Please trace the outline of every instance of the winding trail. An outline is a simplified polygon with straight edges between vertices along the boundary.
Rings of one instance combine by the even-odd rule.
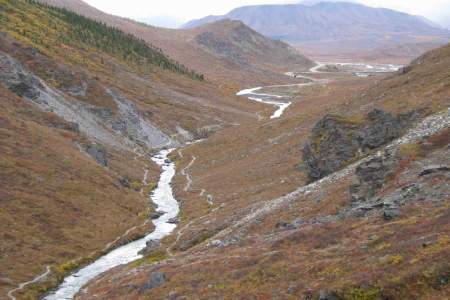
[[[182,169],[181,174],[186,177],[187,182],[183,190],[186,192],[190,190],[191,190],[192,182],[193,182],[191,177],[187,170],[193,165],[197,158],[194,156],[193,155],[192,159],[186,167]]]
[[[33,279],[30,281],[29,281],[22,283],[19,284],[18,287],[11,290],[7,293],[7,296],[12,300],[16,300],[14,293],[21,290],[27,286],[27,285],[32,284],[38,282],[43,279],[47,277],[51,272],[50,266],[47,266],[45,272],[37,276]]]
[[[153,221],[155,227],[154,231],[143,238],[127,244],[116,249],[101,257],[94,262],[79,270],[73,274],[65,278],[64,282],[60,285],[58,289],[44,297],[45,300],[55,300],[72,299],[81,289],[81,288],[98,275],[107,271],[117,266],[129,263],[143,257],[138,252],[146,247],[146,242],[150,240],[160,240],[170,234],[176,227],[176,225],[168,222],[179,214],[179,207],[178,203],[174,197],[171,186],[171,182],[175,174],[175,164],[168,160],[168,156],[174,149],[163,150],[151,159],[163,169],[157,187],[150,197],[153,202],[157,205],[157,210],[165,213],[161,217]]]

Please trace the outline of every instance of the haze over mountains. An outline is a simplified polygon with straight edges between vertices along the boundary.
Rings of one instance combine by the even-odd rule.
[[[300,47],[304,46],[308,47],[320,43],[321,48],[336,49],[370,50],[382,46],[407,43],[439,42],[443,43],[449,39],[450,31],[432,26],[430,22],[423,18],[388,9],[370,7],[359,4],[347,2],[320,2],[310,4],[262,5],[241,7],[235,9],[223,16],[209,16],[202,19],[190,21],[183,28],[190,28],[223,19],[239,20],[264,35],[275,39],[279,39]]]

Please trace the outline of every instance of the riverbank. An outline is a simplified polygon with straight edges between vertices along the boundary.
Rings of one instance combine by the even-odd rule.
[[[153,232],[140,239],[124,245],[106,254],[87,266],[82,268],[71,275],[65,278],[63,282],[58,289],[48,294],[44,299],[51,300],[72,299],[81,289],[85,284],[98,275],[110,269],[120,265],[129,263],[143,257],[138,253],[146,247],[146,242],[150,240],[160,240],[169,234],[175,229],[176,225],[168,222],[179,214],[179,206],[172,193],[171,182],[175,174],[175,164],[169,160],[168,155],[175,149],[170,149],[161,151],[151,158],[155,163],[160,166],[162,170],[160,178],[157,186],[150,196],[151,200],[157,207],[157,211],[163,213],[158,219],[152,220],[155,227]]]

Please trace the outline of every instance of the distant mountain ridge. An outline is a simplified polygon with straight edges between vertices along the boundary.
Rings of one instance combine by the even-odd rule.
[[[263,82],[272,83],[277,81],[281,82],[285,80],[283,73],[287,70],[305,70],[313,66],[314,62],[300,54],[297,50],[283,42],[271,40],[238,21],[215,24],[211,24],[188,30],[161,28],[144,24],[128,19],[107,14],[80,0],[37,0],[40,2],[64,8],[132,34],[161,49],[172,59],[176,60],[190,69],[205,75],[208,80],[214,80],[222,82],[226,79],[231,79],[240,84],[250,81],[254,84]]]
[[[415,42],[419,41],[425,37],[438,40],[442,39],[446,41],[450,38],[450,31],[432,26],[430,22],[422,17],[407,14],[389,9],[369,7],[361,4],[346,2],[322,2],[314,4],[293,4],[248,6],[237,8],[222,16],[209,16],[202,19],[190,21],[182,28],[190,28],[223,19],[240,20],[253,29],[266,36],[288,42],[295,45],[314,42],[341,43],[345,42],[351,47],[363,49],[369,49],[383,45]]]

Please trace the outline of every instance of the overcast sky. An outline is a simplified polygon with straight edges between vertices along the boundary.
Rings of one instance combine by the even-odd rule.
[[[241,6],[259,4],[296,3],[301,1],[277,0],[124,0],[83,0],[90,4],[106,12],[113,14],[140,20],[149,20],[157,25],[174,25],[171,23],[183,23],[192,19],[200,18],[212,14],[216,15],[225,14],[232,9]],[[357,2],[361,2],[370,6],[391,8],[413,14],[422,15],[436,22],[446,23],[445,21],[450,24],[450,0],[357,0]]]

